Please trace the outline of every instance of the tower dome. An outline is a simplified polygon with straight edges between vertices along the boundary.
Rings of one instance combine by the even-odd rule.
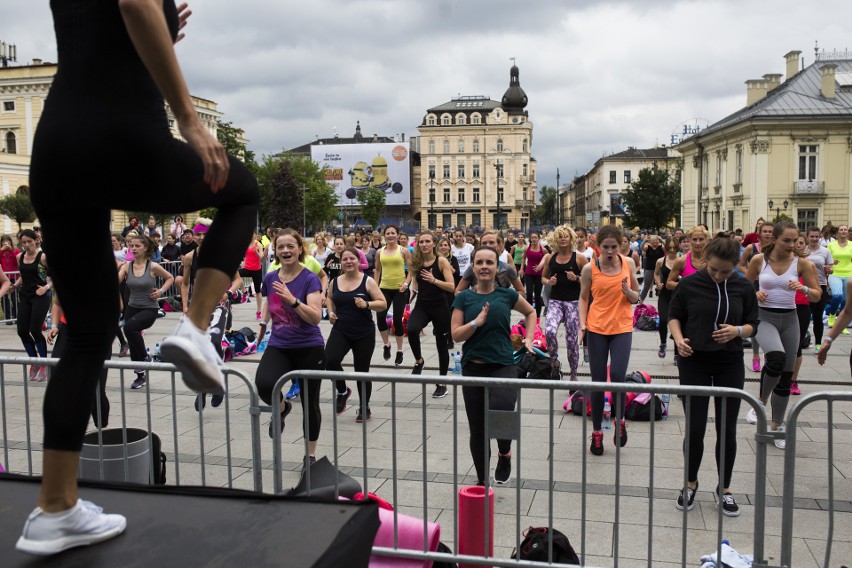
[[[501,101],[502,105],[508,114],[524,114],[524,108],[528,102],[527,95],[521,87],[519,81],[519,70],[517,66],[513,65],[510,70],[510,83],[508,88],[504,94]]]

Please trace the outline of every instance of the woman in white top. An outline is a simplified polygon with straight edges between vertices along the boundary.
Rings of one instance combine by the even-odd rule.
[[[817,301],[822,295],[813,264],[805,258],[805,252],[796,250],[795,244],[799,234],[798,227],[790,221],[780,221],[773,226],[773,241],[749,261],[745,277],[750,281],[759,283],[757,294],[760,323],[756,336],[765,354],[765,363],[761,376],[759,397],[765,406],[771,394],[772,410],[770,429],[780,432],[790,394],[790,389],[800,337],[799,327],[795,305],[795,292],[800,290],[807,296],[809,301]],[[752,408],[746,416],[748,423],[756,423],[758,418]],[[786,445],[784,438],[775,438],[775,446],[783,450]]]
[[[817,226],[810,226],[807,231],[807,246],[805,250],[808,259],[815,265],[817,278],[822,292],[820,299],[816,302],[810,302],[810,307],[816,353],[819,353],[825,327],[823,316],[827,303],[831,296],[827,280],[833,271],[834,260],[830,251],[825,247],[820,245],[821,231]]]

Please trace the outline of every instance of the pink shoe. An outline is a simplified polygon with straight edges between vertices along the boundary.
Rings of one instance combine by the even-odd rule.
[[[28,381],[36,381],[37,379],[38,374],[40,366],[35,365],[31,365],[31,366],[28,373]]]
[[[752,370],[755,372],[760,372],[761,370],[761,362],[760,357],[753,357],[752,362]]]
[[[256,320],[259,321],[262,319],[262,316],[260,311],[257,311],[256,314]]]
[[[793,395],[801,395],[801,392],[799,387],[797,381],[793,381],[791,384],[790,390],[790,394]]]
[[[41,365],[36,375],[36,382],[45,382],[48,377],[47,365]]]

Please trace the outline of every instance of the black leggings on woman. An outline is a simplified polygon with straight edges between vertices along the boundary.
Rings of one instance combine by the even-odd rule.
[[[607,366],[608,360],[610,369],[609,378],[612,383],[624,383],[632,344],[632,332],[610,335],[605,335],[587,331],[590,372],[593,382],[607,382]],[[593,427],[594,431],[601,431],[604,407],[604,391],[590,392]],[[621,401],[621,396],[617,394],[616,401],[611,402],[612,413],[618,421],[622,419],[624,405]]]
[[[91,415],[95,425],[101,428],[107,428],[110,410],[110,404],[105,389],[108,371],[106,368],[102,368],[99,379],[99,394],[96,394],[91,406]],[[67,326],[61,322],[58,326],[59,333],[56,337],[51,355],[54,358],[62,359],[66,346]],[[98,410],[98,405],[100,405],[100,413]]]
[[[485,452],[487,448],[490,457],[490,441],[485,438],[485,422],[487,418],[485,410],[485,387],[462,386],[462,390],[470,433],[470,450],[479,482],[484,482],[486,473],[486,461]],[[517,369],[514,365],[505,366],[501,365],[467,362],[463,368],[463,376],[472,376],[502,378],[518,378]],[[518,394],[516,389],[489,388],[489,408],[493,410],[514,410]],[[498,439],[497,443],[500,454],[508,454],[511,450],[511,440],[503,440]]]
[[[347,353],[351,350],[353,355],[354,372],[368,373],[370,369],[370,363],[375,347],[376,340],[374,331],[369,335],[360,339],[350,339],[344,334],[332,328],[327,340],[325,351],[326,369],[330,371],[343,371],[342,362]],[[356,381],[360,400],[369,404],[372,388],[372,381]],[[345,380],[336,380],[336,388],[338,393],[345,393],[347,388]]]
[[[658,293],[658,307],[659,321],[658,330],[660,342],[660,345],[666,345],[669,334],[668,323],[668,316],[670,303],[671,299],[670,295],[662,295]]]
[[[135,308],[131,306],[127,306],[125,310],[125,318],[124,331],[126,335],[132,361],[144,361],[147,354],[144,339],[142,335],[142,331],[153,326],[158,316],[158,310],[155,308]]]
[[[439,362],[439,375],[446,375],[449,368],[448,335],[450,331],[450,313],[445,302],[440,304],[432,305],[417,303],[411,313],[408,323],[408,338],[410,347],[415,360],[422,359],[422,352],[420,342],[420,332],[431,322],[433,327]]]
[[[392,289],[379,288],[386,301],[387,306],[392,307],[393,315],[393,320],[394,336],[400,337],[404,336],[404,333],[402,320],[405,307],[408,303],[409,295],[408,289],[401,293],[398,289],[390,290]],[[380,332],[388,331],[387,318],[387,310],[377,312],[377,326]]]
[[[29,357],[47,357],[47,347],[46,340],[42,332],[42,327],[51,304],[51,294],[46,292],[43,296],[19,294],[17,321],[17,332]]]
[[[67,349],[47,387],[44,403],[45,432],[44,447],[53,450],[80,451],[103,362],[109,356],[119,314],[119,294],[116,279],[116,265],[109,237],[112,209],[169,213],[215,207],[217,211],[198,259],[198,267],[233,275],[237,270],[255,226],[259,196],[257,181],[241,161],[229,156],[230,169],[226,185],[214,194],[204,180],[204,165],[193,149],[171,135],[161,100],[152,100],[149,106],[108,108],[97,102],[90,107],[73,98],[55,81],[34,141],[30,176],[31,198],[42,227],[44,249],[50,261],[51,274],[67,320]],[[67,234],[69,218],[85,219],[93,237],[82,274],[78,243]],[[88,154],[97,147],[100,159],[93,162]],[[92,309],[91,298],[97,298],[98,309]],[[80,133],[73,140],[67,132]]]
[[[542,283],[540,275],[525,275],[525,296],[528,303],[535,306],[536,314],[536,318],[540,317],[541,312],[543,305],[542,294]]]
[[[824,323],[823,318],[826,306],[831,297],[831,294],[826,285],[821,285],[822,294],[819,301],[809,303],[811,319],[813,323],[813,328],[815,345],[819,346],[822,342],[824,330]]]
[[[678,369],[680,384],[689,386],[743,388],[745,375],[742,352],[721,350],[710,352],[694,351],[690,357],[681,357]],[[736,428],[740,404],[739,397],[714,397],[716,441],[715,453],[718,472],[721,467],[721,439],[725,441],[724,468],[721,489],[729,488],[737,450]],[[707,427],[709,396],[690,396],[687,409],[689,449],[687,459],[688,482],[698,481],[698,474],[704,450],[704,438]],[[722,423],[722,404],[726,407],[725,419]]]
[[[268,346],[257,368],[255,382],[261,399],[268,404],[272,404],[272,391],[275,384],[283,375],[294,370],[325,370],[325,354],[323,346],[293,349],[287,349]],[[322,381],[318,379],[306,380],[299,377],[299,383],[301,391],[300,401],[304,412],[308,403],[308,429],[305,433],[312,442],[318,439],[321,425],[320,392]]]

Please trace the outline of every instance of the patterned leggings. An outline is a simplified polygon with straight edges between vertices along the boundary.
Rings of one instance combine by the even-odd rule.
[[[545,332],[548,350],[552,360],[558,360],[558,346],[557,333],[560,324],[565,323],[568,360],[571,377],[576,376],[579,362],[578,337],[579,327],[578,301],[563,301],[551,299],[548,304],[545,325]]]

